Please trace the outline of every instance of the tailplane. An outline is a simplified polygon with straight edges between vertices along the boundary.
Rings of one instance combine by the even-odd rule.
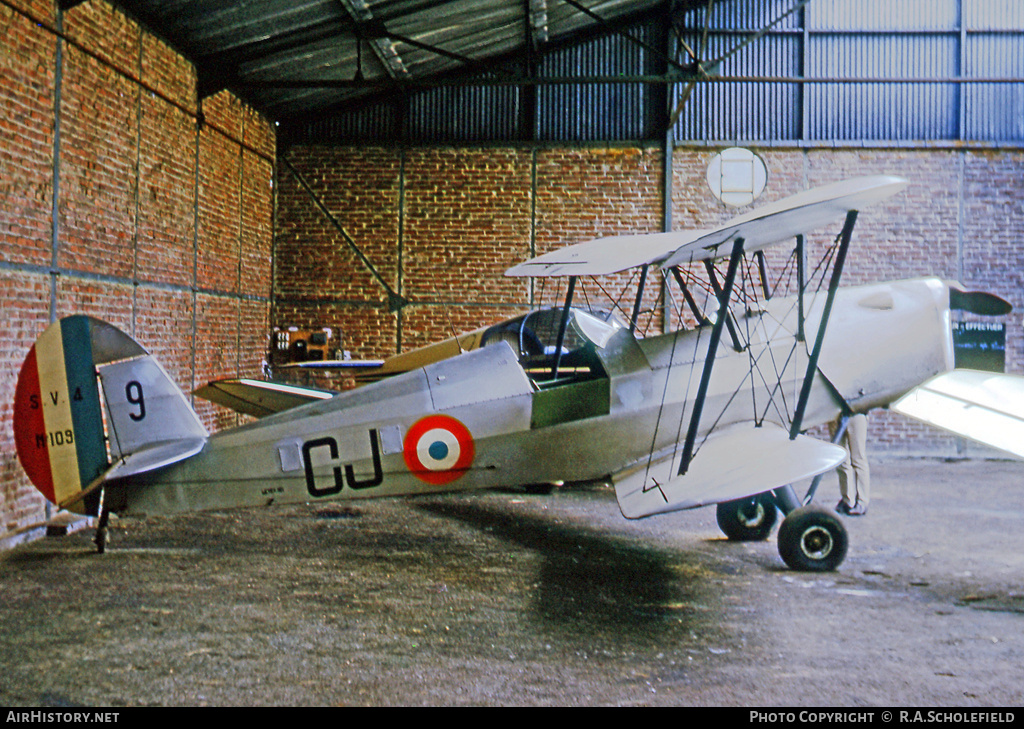
[[[24,361],[16,388],[14,411],[15,437],[18,455],[30,480],[50,502],[78,513],[97,515],[99,507],[98,488],[110,480],[168,465],[201,451],[209,435],[179,388],[152,355],[126,334],[111,325],[91,317],[75,315],[53,323],[37,340]]]

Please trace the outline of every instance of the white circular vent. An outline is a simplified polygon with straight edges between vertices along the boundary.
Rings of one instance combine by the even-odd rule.
[[[739,207],[751,204],[764,190],[767,180],[767,170],[764,161],[752,151],[742,148],[728,148],[715,155],[707,168],[707,179],[709,186],[716,198],[731,207]]]

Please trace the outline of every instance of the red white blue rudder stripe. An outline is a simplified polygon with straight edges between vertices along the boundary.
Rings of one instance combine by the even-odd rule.
[[[83,316],[72,316],[52,324],[33,345],[22,367],[15,392],[14,417],[16,448],[23,467],[36,488],[51,502],[60,505],[72,499],[107,468],[108,460],[94,358],[93,320]]]
[[[177,385],[144,348],[111,324],[86,316],[74,315],[51,324],[31,348],[22,367],[16,388],[14,408],[15,441],[20,461],[33,484],[51,502],[63,508],[93,515],[98,507],[99,489],[111,477],[121,478],[168,465],[195,454],[204,447],[207,432]]]

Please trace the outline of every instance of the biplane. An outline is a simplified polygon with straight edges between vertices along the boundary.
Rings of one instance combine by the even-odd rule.
[[[256,380],[214,384],[199,393],[257,416],[258,420],[210,435],[169,375],[141,345],[111,325],[87,316],[70,316],[51,325],[29,351],[17,384],[14,413],[17,450],[28,476],[48,500],[65,509],[98,517],[97,546],[104,550],[109,514],[151,514],[608,479],[624,516],[631,519],[715,504],[720,525],[729,539],[766,539],[783,513],[777,539],[781,559],[797,570],[834,570],[847,554],[848,537],[840,516],[811,502],[816,484],[801,498],[794,485],[819,477],[845,460],[843,447],[806,433],[810,428],[902,400],[907,411],[985,441],[985,430],[1020,433],[1024,389],[1010,376],[953,373],[951,310],[998,316],[1010,310],[1000,298],[933,278],[850,287],[838,286],[859,211],[898,193],[908,183],[896,177],[857,178],[804,192],[755,210],[714,229],[607,238],[576,244],[513,266],[506,275],[564,281],[564,302],[484,329],[432,355],[407,358],[384,379],[338,393]],[[587,310],[574,300],[580,280],[638,272],[636,301],[625,317]],[[666,333],[641,333],[638,328],[649,270],[663,271],[662,292],[675,291]],[[822,244],[821,264],[809,266],[810,231],[841,223],[839,233]],[[769,285],[766,252],[786,251],[787,286]],[[948,416],[950,402],[971,412],[971,418]],[[1001,388],[1016,388],[1012,406]]]

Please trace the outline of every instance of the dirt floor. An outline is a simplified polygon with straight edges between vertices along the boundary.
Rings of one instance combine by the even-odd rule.
[[[564,488],[547,497],[510,492],[232,512],[118,522],[108,554],[94,554],[90,531],[28,543],[0,554],[0,706],[277,705],[691,705],[732,706],[1021,706],[1024,701],[1024,463],[899,460],[873,464],[874,499],[868,516],[845,519],[851,538],[850,555],[835,574],[792,573],[783,566],[773,538],[761,543],[729,543],[719,535],[713,508],[630,522],[620,516],[612,490],[604,485]],[[832,505],[838,494],[833,476],[819,490],[819,501]]]

